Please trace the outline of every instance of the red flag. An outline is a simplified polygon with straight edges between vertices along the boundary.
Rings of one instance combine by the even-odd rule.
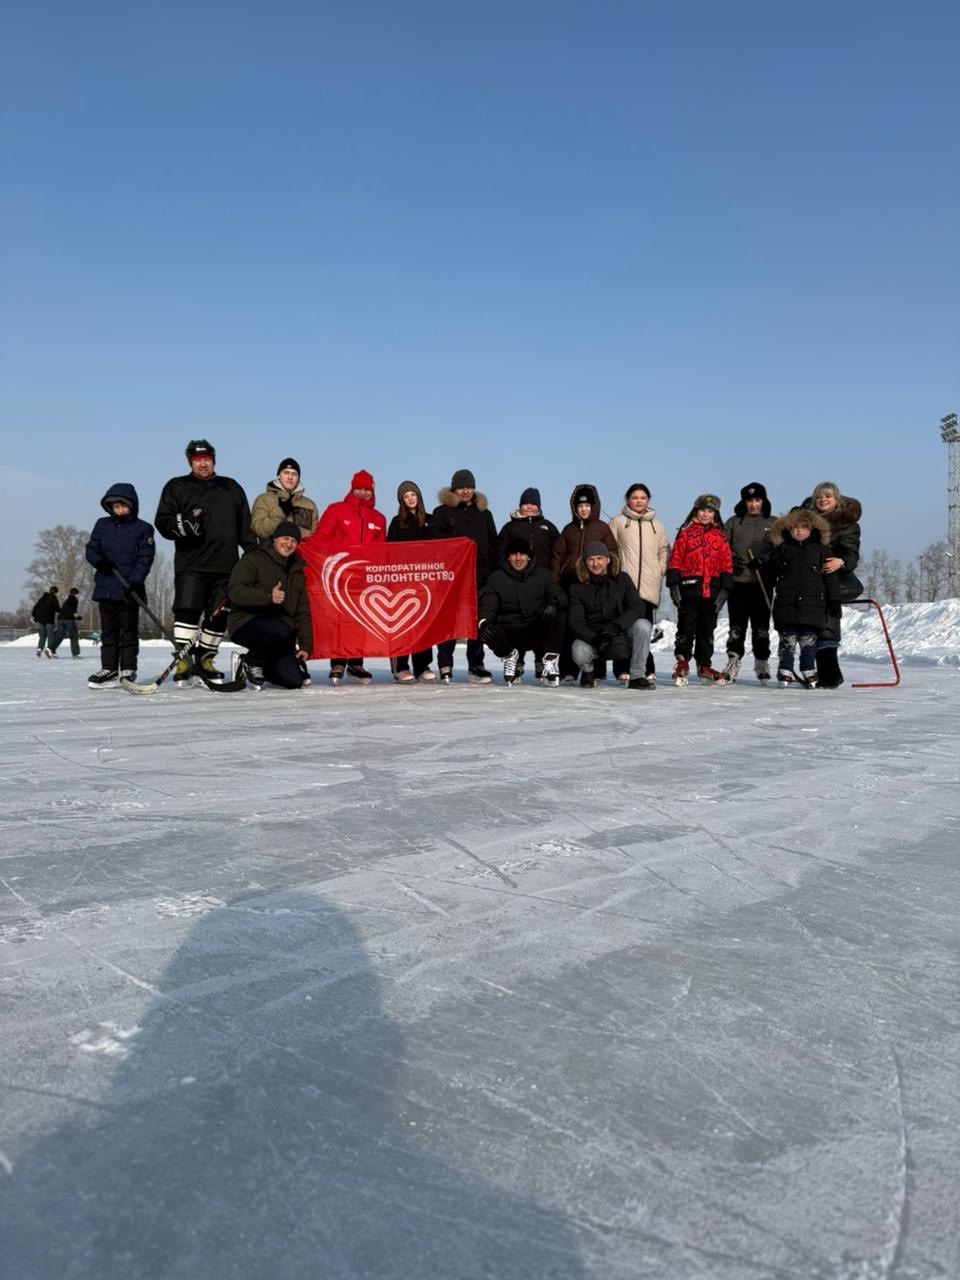
[[[469,538],[454,538],[426,542],[380,543],[350,546],[320,542],[313,536],[300,543],[299,554],[303,558],[313,626],[313,650],[310,658],[353,656],[360,657],[394,657],[416,652],[454,638],[474,637],[477,629],[476,546]]]

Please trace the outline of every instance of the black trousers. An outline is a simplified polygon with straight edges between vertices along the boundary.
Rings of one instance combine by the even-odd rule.
[[[174,622],[195,626],[204,614],[203,631],[220,638],[226,630],[229,609],[225,608],[213,617],[208,616],[227,596],[228,577],[219,572],[200,572],[185,570],[175,575]]]
[[[304,675],[296,658],[296,636],[291,626],[277,618],[264,617],[251,619],[237,628],[232,637],[236,643],[247,648],[247,660],[250,665],[262,667],[266,680],[285,688],[298,689],[303,685]]]
[[[522,660],[528,649],[532,649],[538,659],[548,652],[560,653],[566,628],[566,614],[561,610],[554,619],[546,621],[538,617],[525,622],[494,623],[485,629],[484,641],[498,657],[506,657],[515,647],[518,651]]]
[[[748,625],[751,630],[752,652],[756,659],[769,659],[771,651],[770,632],[770,610],[759,583],[735,583],[729,595],[727,604],[729,627],[726,651],[741,658],[744,656]]]
[[[101,660],[104,668],[111,671],[121,670],[136,670],[139,646],[138,626],[139,622],[139,605],[126,600],[118,601],[99,601],[101,625]]]
[[[418,677],[429,668],[433,660],[433,650],[430,648],[425,650],[417,652],[412,655],[413,676]],[[401,672],[410,670],[411,655],[401,655],[392,660],[392,667],[394,672]]]
[[[697,595],[689,598],[683,596],[678,611],[674,656],[689,659],[694,655],[697,667],[711,666],[714,652],[714,635],[717,617],[715,600]]]

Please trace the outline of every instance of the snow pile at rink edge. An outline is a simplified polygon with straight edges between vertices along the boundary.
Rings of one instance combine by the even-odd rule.
[[[952,598],[933,602],[890,605],[882,607],[898,662],[905,664],[925,664],[960,667],[960,599]],[[888,663],[889,655],[877,612],[871,606],[844,607],[842,652],[846,659]],[[676,625],[671,621],[663,621],[663,638],[653,646],[655,652],[672,653]],[[715,649],[718,654],[725,650],[727,621],[725,613],[718,622],[715,639]],[[0,647],[36,647],[36,632],[31,632],[15,640],[2,643]],[[169,647],[167,640],[142,640],[141,646]],[[82,640],[83,648],[90,649],[90,641]],[[69,645],[64,643],[64,656],[69,655]]]

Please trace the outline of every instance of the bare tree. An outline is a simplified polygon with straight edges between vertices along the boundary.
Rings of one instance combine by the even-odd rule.
[[[89,601],[92,592],[93,570],[85,558],[85,548],[90,535],[72,526],[58,526],[40,531],[36,542],[34,558],[26,568],[25,588],[35,599],[52,584],[59,588],[62,600],[73,586],[80,588],[81,601]]]
[[[903,575],[903,599],[910,603],[919,600],[919,570],[916,561],[908,561]]]
[[[882,595],[881,584],[887,573],[887,566],[889,558],[885,551],[879,550],[860,560],[857,572],[864,584],[864,593],[867,597],[876,599]]]
[[[147,597],[151,608],[165,626],[171,624],[174,593],[174,575],[172,559],[164,553],[162,548],[158,547],[156,556],[146,583]],[[145,614],[141,612],[140,634],[148,638],[158,638],[160,633],[153,621]]]
[[[917,558],[920,580],[919,599],[932,601],[938,599],[946,588],[947,576],[947,549],[945,541],[941,540],[928,545]]]
[[[901,597],[901,583],[903,575],[903,569],[899,560],[886,556],[883,569],[879,576],[880,598],[891,603],[897,602]]]

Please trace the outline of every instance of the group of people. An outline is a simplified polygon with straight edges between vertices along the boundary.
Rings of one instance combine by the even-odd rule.
[[[60,600],[59,587],[54,585],[49,587],[36,601],[32,610],[32,620],[36,625],[38,633],[36,657],[44,656],[52,659],[58,656],[57,650],[64,639],[69,639],[73,658],[81,658],[78,627],[82,617],[78,614],[80,591],[76,586],[70,589],[65,599]]]
[[[745,484],[733,515],[724,525],[717,495],[698,495],[671,545],[644,483],[629,486],[621,512],[606,522],[595,485],[577,484],[570,495],[570,519],[560,530],[543,514],[538,489],[528,487],[499,531],[471,470],[457,470],[428,513],[420,487],[410,479],[397,486],[397,511],[389,522],[376,508],[373,475],[358,470],[345,497],[322,511],[304,492],[298,461],[285,457],[251,509],[239,483],[216,472],[216,450],[202,438],[186,448],[189,471],[164,485],[155,517],[156,532],[174,543],[176,683],[188,683],[198,665],[207,681],[224,678],[214,662],[225,634],[244,649],[247,682],[297,688],[308,682],[313,628],[299,545],[304,536],[347,545],[463,537],[475,543],[479,628],[466,642],[468,677],[483,684],[493,679],[485,664],[486,647],[502,660],[505,681],[522,680],[527,653],[533,653],[535,676],[547,684],[578,683],[590,688],[612,663],[613,677],[634,690],[657,687],[650,646],[664,583],[678,611],[673,682],[686,684],[692,660],[701,681],[722,684],[736,679],[749,639],[759,680],[771,680],[771,617],[779,637],[776,672],[779,683],[836,688],[843,680],[838,661],[841,604],[859,595],[860,504],[828,481],[777,520],[763,484]],[[104,688],[136,677],[139,608],[155,552],[154,527],[140,519],[135,487],[121,483],[108,489],[85,553],[96,571],[93,598],[100,606],[102,670],[89,678],[90,687]],[[452,681],[456,638],[451,638],[432,649],[390,660],[397,683]],[[371,679],[360,657],[332,658],[329,679]],[[724,604],[729,616],[725,667],[713,668],[715,627]]]

